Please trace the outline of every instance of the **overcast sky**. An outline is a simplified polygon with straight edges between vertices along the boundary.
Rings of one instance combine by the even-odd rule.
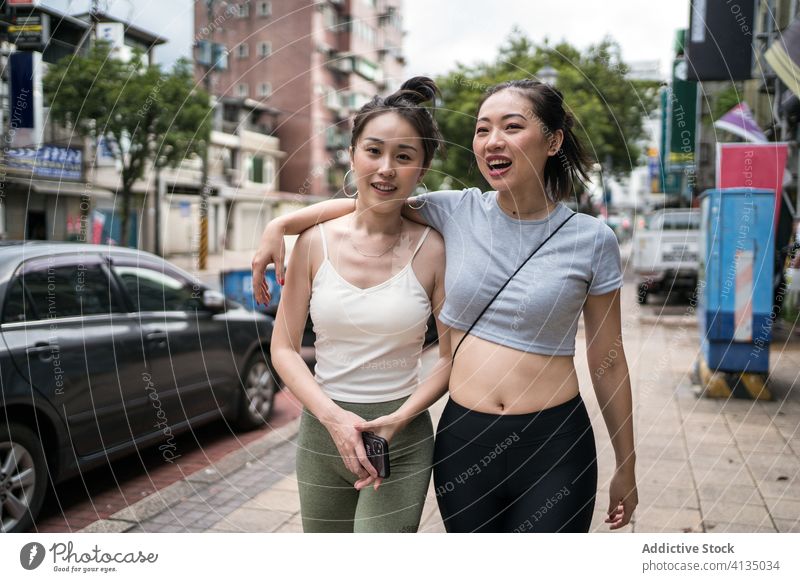
[[[405,50],[408,60],[407,75],[423,74],[434,75],[447,72],[458,61],[466,64],[494,59],[499,47],[515,25],[523,29],[534,42],[541,43],[547,37],[553,44],[563,39],[579,47],[585,47],[609,35],[620,43],[625,61],[659,60],[665,77],[671,60],[675,30],[689,26],[689,0],[667,0],[642,2],[637,0],[494,0],[404,0]],[[170,43],[157,49],[157,60],[169,65],[180,56],[189,56],[193,32],[192,0],[101,0],[101,6],[106,5],[110,13],[169,39]],[[44,0],[44,4],[69,13],[86,12],[90,4],[90,0]]]

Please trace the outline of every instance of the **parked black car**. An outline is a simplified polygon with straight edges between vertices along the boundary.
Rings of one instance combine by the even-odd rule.
[[[174,433],[223,417],[242,430],[264,424],[272,409],[275,393],[280,384],[268,358],[273,318],[255,313],[209,289],[186,272],[151,254],[131,249],[74,243],[0,242],[0,484],[0,531],[23,531],[30,527],[43,501],[49,479],[54,483],[143,447],[158,444],[166,462],[175,457]]]

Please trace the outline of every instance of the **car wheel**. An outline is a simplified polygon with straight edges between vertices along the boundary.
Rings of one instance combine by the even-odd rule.
[[[0,425],[0,532],[24,532],[30,528],[42,505],[46,493],[47,483],[46,461],[40,441],[33,431],[22,425],[12,423],[8,425]]]
[[[279,386],[277,377],[268,358],[258,351],[249,361],[242,376],[243,386],[243,394],[237,426],[242,429],[251,429],[265,424],[271,415],[274,405],[274,398]]]

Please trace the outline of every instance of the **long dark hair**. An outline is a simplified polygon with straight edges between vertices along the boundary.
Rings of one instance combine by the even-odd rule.
[[[429,110],[422,105],[429,101],[435,101],[436,96],[441,94],[435,82],[427,77],[414,77],[404,82],[399,90],[386,97],[376,96],[361,108],[354,117],[351,141],[351,148],[354,148],[366,124],[375,117],[384,113],[390,112],[398,114],[410,123],[418,133],[423,143],[424,167],[428,168],[437,150],[442,152],[444,148],[443,137],[437,123]]]
[[[582,144],[573,131],[574,121],[573,115],[565,110],[563,94],[558,90],[550,85],[530,79],[521,79],[504,82],[490,87],[481,98],[478,110],[489,97],[504,90],[513,90],[518,92],[529,100],[532,106],[532,113],[541,121],[545,135],[550,136],[560,129],[563,133],[563,141],[560,149],[556,155],[549,157],[545,165],[544,174],[545,189],[554,202],[572,196],[575,187],[588,181],[588,168],[592,161]]]

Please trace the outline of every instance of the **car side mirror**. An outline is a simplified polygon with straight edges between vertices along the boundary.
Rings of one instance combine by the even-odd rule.
[[[210,311],[216,313],[224,311],[226,306],[225,300],[225,296],[221,293],[217,291],[209,289],[203,291],[203,306]]]

